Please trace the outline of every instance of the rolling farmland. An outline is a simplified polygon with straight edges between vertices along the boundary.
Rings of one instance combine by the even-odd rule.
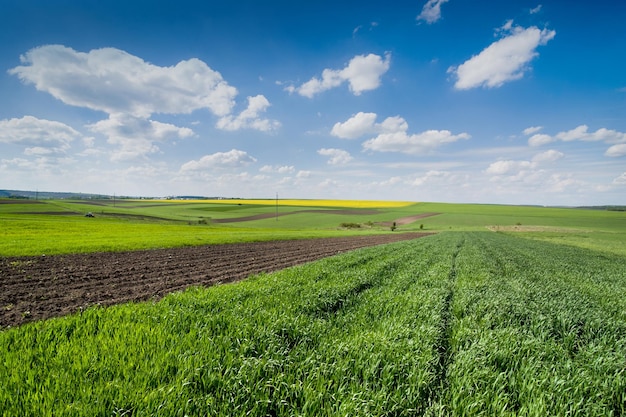
[[[465,208],[425,205],[423,212],[445,213],[422,220],[430,231],[439,223],[439,233],[423,238],[364,248],[271,273],[262,273],[233,284],[191,288],[154,301],[88,308],[80,313],[26,324],[0,332],[0,381],[0,408],[3,416],[23,415],[244,416],[337,416],[475,416],[618,416],[626,414],[626,265],[618,237],[623,235],[623,214],[557,211],[554,218],[536,215],[552,212],[532,209]],[[392,219],[406,216],[405,208],[394,208]],[[531,218],[536,226],[553,228],[542,232],[527,226]],[[605,242],[617,242],[603,250]],[[560,244],[558,234],[568,237]]]

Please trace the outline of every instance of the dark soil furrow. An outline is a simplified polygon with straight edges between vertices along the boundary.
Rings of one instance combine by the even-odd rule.
[[[168,293],[181,290],[194,285],[212,285],[240,280],[254,274],[273,271],[359,248],[421,237],[427,233],[398,233],[382,235],[218,245],[125,252],[10,258],[0,258],[0,328],[19,325],[28,322],[71,313],[92,305],[107,305],[160,298]]]

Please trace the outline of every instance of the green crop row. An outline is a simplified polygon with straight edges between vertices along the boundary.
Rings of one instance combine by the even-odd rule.
[[[447,387],[442,403],[447,415],[550,416],[617,416],[626,413],[626,258],[559,245],[545,244],[493,233],[471,233],[471,244],[467,244],[457,258],[457,289],[451,306],[453,315],[450,340],[451,360],[448,368]]]
[[[488,232],[448,232],[421,239],[359,250],[270,274],[263,274],[237,284],[187,290],[156,302],[87,309],[82,314],[30,324],[0,332],[0,409],[3,416],[123,415],[144,416],[407,416],[418,415],[441,416],[553,416],[624,415],[626,408],[626,257]]]

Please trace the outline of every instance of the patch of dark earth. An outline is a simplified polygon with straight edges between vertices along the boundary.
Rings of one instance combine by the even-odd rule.
[[[17,326],[29,322],[70,314],[93,305],[105,306],[136,301],[157,300],[169,293],[182,290],[191,286],[207,286],[241,280],[255,274],[271,272],[360,248],[424,237],[432,233],[410,233],[406,232],[375,235],[215,245],[135,251],[27,257],[0,257],[0,329]]]

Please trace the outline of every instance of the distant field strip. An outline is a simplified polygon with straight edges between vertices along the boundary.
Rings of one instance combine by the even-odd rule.
[[[78,315],[36,323],[0,332],[0,407],[3,416],[25,415],[242,416],[520,416],[618,416],[626,414],[626,257],[601,252],[523,239],[508,234],[485,232],[444,232],[426,238],[363,249],[233,284],[173,294],[158,302],[89,309]]]
[[[211,219],[212,223],[231,223],[267,219],[282,216],[297,214],[315,213],[341,215],[366,215],[379,214],[379,212],[375,210],[300,210],[296,211],[271,213],[263,213],[255,215],[220,219]]]
[[[179,200],[174,199],[170,200],[162,200],[163,203],[193,203],[221,204],[234,205],[232,204],[248,205],[291,206],[314,207],[333,207],[356,208],[400,208],[416,204],[416,202],[382,201],[370,200],[332,200],[300,199],[213,199],[191,200]]]

